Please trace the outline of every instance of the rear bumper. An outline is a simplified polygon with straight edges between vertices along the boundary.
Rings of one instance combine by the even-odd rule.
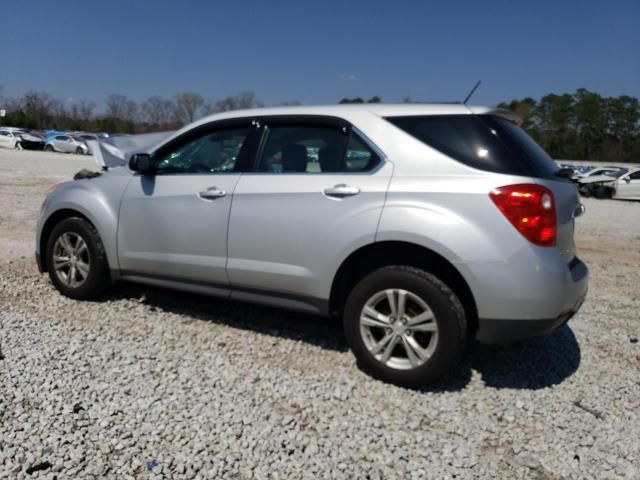
[[[561,280],[558,276],[546,274],[546,285],[529,285],[526,303],[521,301],[521,307],[527,307],[515,312],[511,308],[512,314],[501,318],[480,315],[476,337],[478,341],[489,344],[504,343],[547,335],[566,323],[577,313],[586,297],[588,288],[589,271],[586,265],[576,257],[565,267],[567,271]],[[537,308],[530,304],[531,300],[535,301]],[[534,315],[535,310],[539,316]]]
[[[565,284],[563,288],[554,293],[562,296],[562,305],[566,306],[556,317],[539,319],[524,319],[520,318],[506,319],[492,319],[480,318],[476,335],[476,339],[482,343],[492,344],[509,342],[547,335],[566,323],[579,311],[586,297],[588,288],[588,270],[585,264],[576,257],[569,265],[571,281]]]
[[[539,337],[548,335],[569,321],[578,310],[575,310],[561,315],[552,319],[524,320],[484,319],[479,319],[479,327],[475,339],[482,343],[489,344],[495,344],[512,342],[529,338]]]

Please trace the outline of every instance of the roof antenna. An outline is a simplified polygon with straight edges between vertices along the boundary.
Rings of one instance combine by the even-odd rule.
[[[465,105],[466,105],[468,101],[472,96],[481,83],[480,79],[475,85],[467,96],[462,103]]]

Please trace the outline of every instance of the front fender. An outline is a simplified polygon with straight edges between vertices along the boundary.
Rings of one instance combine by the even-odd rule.
[[[117,258],[117,228],[118,208],[121,195],[125,188],[106,190],[97,187],[96,179],[89,179],[70,182],[63,184],[46,198],[38,223],[36,239],[36,254],[41,256],[46,240],[43,236],[48,234],[56,223],[62,218],[69,216],[70,211],[77,212],[93,224],[102,240],[110,269],[115,270],[119,269]]]

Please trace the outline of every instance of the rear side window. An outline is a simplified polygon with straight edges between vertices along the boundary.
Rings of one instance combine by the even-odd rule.
[[[257,172],[274,173],[324,173],[363,172],[372,170],[379,162],[379,157],[352,132],[336,127],[311,125],[275,125],[266,129],[264,145],[260,154],[257,168]]]
[[[487,171],[514,175],[552,178],[558,168],[550,157],[523,131],[509,120],[489,115],[469,115],[450,115],[387,117],[388,121],[433,148],[471,167]]]

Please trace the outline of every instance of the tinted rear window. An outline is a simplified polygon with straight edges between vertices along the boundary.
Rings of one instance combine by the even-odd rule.
[[[522,130],[510,121],[499,117],[488,115],[470,115],[450,115],[387,117],[388,121],[433,148],[471,167],[487,171],[515,175],[551,178],[558,169],[555,163],[541,147]]]

